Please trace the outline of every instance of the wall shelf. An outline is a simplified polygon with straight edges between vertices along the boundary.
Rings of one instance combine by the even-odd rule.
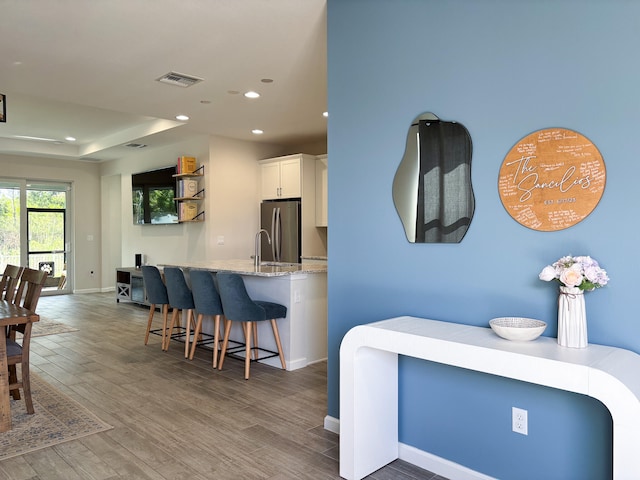
[[[204,195],[205,189],[199,185],[200,179],[204,178],[204,165],[201,165],[192,172],[184,173],[179,173],[172,176],[176,179],[176,191],[178,196],[173,200],[177,202],[179,223],[196,223],[203,222],[205,217],[204,212],[199,205],[204,199]],[[192,192],[192,196],[187,194]]]
[[[178,197],[174,198],[174,201],[199,201],[204,200],[204,197],[200,196],[195,196],[197,197]],[[205,191],[203,190],[197,193],[199,193]]]
[[[199,166],[194,172],[186,173],[181,173],[175,174],[172,176],[176,178],[195,177],[204,177],[204,165]]]
[[[190,220],[182,220],[178,223],[197,223],[204,222],[204,212],[200,212],[197,217],[194,218]],[[202,218],[199,217],[202,216]]]

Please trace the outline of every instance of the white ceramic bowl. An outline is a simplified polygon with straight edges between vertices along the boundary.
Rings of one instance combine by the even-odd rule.
[[[530,341],[535,339],[543,333],[546,327],[546,323],[540,320],[518,317],[500,317],[490,320],[489,324],[493,331],[499,336],[506,339],[516,341]]]

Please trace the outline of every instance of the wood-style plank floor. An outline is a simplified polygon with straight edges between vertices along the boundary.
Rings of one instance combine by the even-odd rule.
[[[223,372],[211,369],[211,350],[199,349],[193,361],[185,360],[183,343],[172,342],[168,352],[161,352],[159,336],[152,335],[147,346],[143,344],[148,309],[131,304],[116,303],[114,293],[41,297],[37,312],[47,319],[58,320],[78,328],[77,332],[33,338],[31,352],[32,370],[116,428],[0,462],[0,480],[84,480],[147,479],[232,480],[339,479],[338,436],[322,428],[326,410],[326,361],[291,373],[260,364],[252,364],[250,381],[243,380],[243,361],[227,358]],[[397,461],[367,477],[378,480],[443,479],[402,461]],[[162,315],[155,313],[158,326]]]

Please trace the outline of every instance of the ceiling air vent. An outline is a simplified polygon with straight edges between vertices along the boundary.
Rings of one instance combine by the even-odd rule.
[[[126,144],[125,147],[139,149],[147,147],[147,145],[138,143],[128,143],[130,144]]]
[[[193,85],[204,80],[195,76],[191,76],[175,72],[170,72],[155,80],[164,83],[177,86],[185,88]]]

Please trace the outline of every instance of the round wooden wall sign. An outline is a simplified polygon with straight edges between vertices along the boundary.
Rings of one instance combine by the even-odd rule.
[[[606,180],[606,170],[602,156],[596,147],[588,138],[572,130],[557,128],[538,130],[521,139],[507,154],[500,169],[498,185],[501,200],[509,215],[522,225],[538,231],[555,231],[569,228],[582,220],[593,211],[602,197]]]

